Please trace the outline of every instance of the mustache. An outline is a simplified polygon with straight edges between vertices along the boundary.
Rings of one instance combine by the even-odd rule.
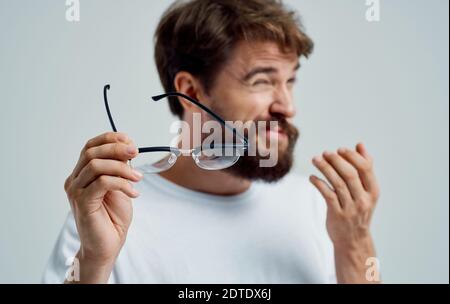
[[[264,120],[255,120],[255,122],[258,126],[261,123],[265,123],[266,128],[270,128],[272,122],[275,122],[278,127],[282,133],[285,133],[288,137],[290,141],[295,141],[299,138],[300,133],[299,129],[285,118],[284,117],[272,116],[271,118]]]
[[[294,142],[298,139],[300,135],[300,131],[299,130],[296,126],[289,122],[285,119],[283,119],[280,123],[281,128],[285,131],[288,136],[289,140]]]

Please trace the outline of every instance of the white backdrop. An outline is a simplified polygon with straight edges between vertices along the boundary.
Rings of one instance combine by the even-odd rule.
[[[359,141],[363,141],[374,156],[382,193],[373,224],[373,230],[385,283],[449,282],[449,58],[449,5],[447,0],[380,0],[380,22],[368,22],[365,17],[367,8],[365,0],[292,0],[286,2],[300,11],[308,32],[317,44],[312,58],[303,64],[296,93],[298,112],[296,122],[303,134],[296,152],[297,161],[296,170],[306,176],[316,171],[310,163],[311,158],[325,150],[346,146],[352,147]],[[0,0],[0,128],[2,143],[0,151],[0,282],[38,282],[56,238],[69,208],[63,188],[64,180],[74,165],[85,140],[109,129],[102,102],[102,86],[111,82],[110,98],[119,128],[132,136],[138,144],[161,145],[170,141],[169,127],[173,119],[166,104],[151,104],[148,97],[162,91],[153,60],[153,33],[159,18],[171,1],[123,0],[80,0],[80,22],[67,22],[65,0]]]

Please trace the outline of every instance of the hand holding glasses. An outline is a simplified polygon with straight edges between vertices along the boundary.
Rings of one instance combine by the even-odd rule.
[[[152,97],[153,101],[158,101],[171,96],[175,96],[183,98],[189,101],[207,113],[227,129],[231,131],[239,143],[231,142],[212,143],[208,145],[202,145],[190,150],[184,150],[174,147],[144,147],[138,148],[139,154],[133,161],[133,167],[137,170],[144,174],[149,174],[162,172],[171,168],[183,153],[190,154],[194,160],[197,166],[205,170],[220,170],[225,169],[234,165],[248,148],[248,139],[243,135],[237,132],[236,129],[227,124],[222,118],[196,100],[181,93],[173,92]],[[110,85],[105,85],[104,90],[104,100],[106,109],[111,126],[114,132],[118,132],[111,114],[107,98],[107,92],[110,88]]]

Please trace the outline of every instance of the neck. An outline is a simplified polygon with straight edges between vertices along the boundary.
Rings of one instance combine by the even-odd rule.
[[[177,162],[170,170],[160,173],[160,176],[180,186],[196,191],[217,195],[222,195],[226,196],[235,195],[242,193],[249,189],[251,181],[235,176],[221,170],[213,171],[203,170],[196,165],[191,157],[183,156],[178,158]]]

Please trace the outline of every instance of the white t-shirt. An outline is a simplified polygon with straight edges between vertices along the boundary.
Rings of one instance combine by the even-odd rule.
[[[119,255],[109,281],[111,283],[330,283],[336,283],[333,248],[326,230],[326,204],[319,192],[306,177],[290,174],[274,185],[255,181],[245,193],[233,196],[217,196],[194,191],[177,185],[155,174],[147,176],[135,186],[142,195],[134,201],[134,217],[128,233],[126,242]],[[70,213],[60,234],[43,277],[43,283],[60,283],[64,282],[70,259],[76,255],[80,244],[73,215]]]

